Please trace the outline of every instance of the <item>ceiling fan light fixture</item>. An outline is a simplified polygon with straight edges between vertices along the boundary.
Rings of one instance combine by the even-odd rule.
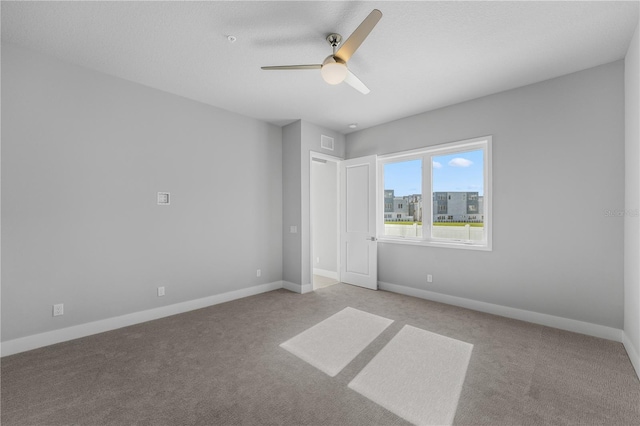
[[[335,61],[332,57],[330,62],[328,59],[322,66],[321,71],[321,75],[325,82],[332,85],[336,85],[344,81],[347,75],[348,70],[345,64],[340,62]]]
[[[347,39],[345,43],[342,43],[342,36],[336,33],[329,34],[325,39],[333,49],[333,54],[326,57],[322,64],[292,65],[266,66],[260,67],[264,70],[303,70],[320,69],[323,80],[328,84],[335,85],[345,82],[345,83],[363,94],[368,94],[370,91],[366,85],[347,68],[347,63],[354,53],[368,36],[381,18],[382,14],[379,10],[374,9]]]

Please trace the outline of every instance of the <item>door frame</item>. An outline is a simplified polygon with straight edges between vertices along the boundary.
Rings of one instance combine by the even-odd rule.
[[[341,210],[340,189],[340,163],[345,159],[322,153],[310,150],[309,153],[309,205],[309,228],[310,232],[309,243],[309,275],[308,279],[311,284],[313,290],[313,267],[314,263],[313,240],[314,236],[313,221],[314,207],[311,192],[313,185],[312,163],[314,162],[314,158],[335,163],[336,167],[336,217],[336,250],[337,280],[341,282],[341,267],[340,263],[341,259],[340,238],[340,214]]]

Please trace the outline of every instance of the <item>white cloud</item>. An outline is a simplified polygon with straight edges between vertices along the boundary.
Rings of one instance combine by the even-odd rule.
[[[442,164],[436,161],[433,161],[433,168],[442,168]]]
[[[454,167],[467,167],[472,166],[473,162],[467,159],[458,157],[449,161],[448,165]]]

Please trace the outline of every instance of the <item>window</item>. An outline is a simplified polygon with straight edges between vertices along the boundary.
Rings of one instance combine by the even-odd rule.
[[[378,158],[378,169],[381,189],[386,199],[378,206],[388,213],[388,197],[395,197],[395,222],[380,212],[379,217],[378,234],[381,241],[414,244],[478,249],[491,250],[491,136],[469,140],[427,147],[421,149],[385,155]]]

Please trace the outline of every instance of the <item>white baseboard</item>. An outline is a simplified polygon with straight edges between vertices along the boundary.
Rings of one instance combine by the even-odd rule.
[[[313,268],[313,274],[329,278],[336,280],[338,280],[338,276],[337,271],[333,271],[316,268]]]
[[[283,288],[283,281],[277,281],[270,283],[264,284],[225,293],[156,308],[74,326],[33,335],[2,342],[0,349],[1,356],[6,356],[46,346],[83,337],[161,318],[234,300]]]
[[[294,283],[286,281],[282,281],[282,287],[285,289],[295,293],[301,294],[302,292],[301,285],[299,284]]]
[[[636,349],[633,345],[625,332],[623,332],[622,337],[622,342],[634,368],[639,379],[640,379],[640,355]]]
[[[283,281],[283,288],[288,290],[299,294],[303,294],[311,292],[313,292],[313,284],[306,284],[302,285],[286,281]]]
[[[533,323],[592,336],[612,340],[618,342],[622,342],[623,336],[622,330],[596,324],[529,311],[458,297],[399,285],[382,282],[378,282],[378,287],[383,290],[466,308],[478,311]]]

